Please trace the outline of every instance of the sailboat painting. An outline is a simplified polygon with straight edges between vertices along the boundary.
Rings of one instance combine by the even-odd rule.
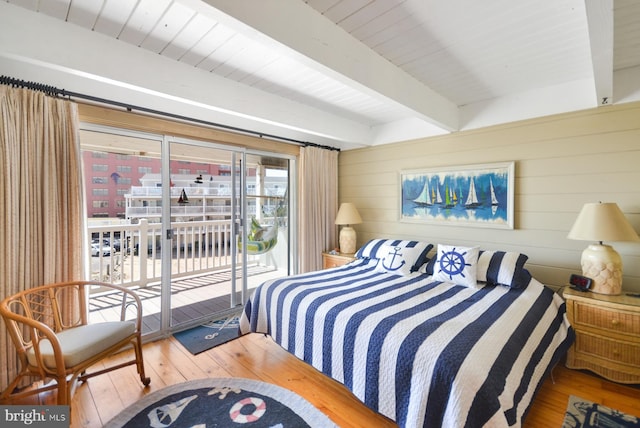
[[[467,226],[514,229],[514,180],[515,162],[459,166],[404,171],[400,172],[401,221],[427,223],[432,223]]]

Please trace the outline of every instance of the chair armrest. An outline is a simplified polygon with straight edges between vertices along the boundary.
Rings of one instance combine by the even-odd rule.
[[[127,310],[130,306],[134,306],[136,315],[136,330],[141,332],[142,314],[142,302],[138,295],[132,290],[128,288],[113,284],[100,282],[86,282],[87,285],[98,285],[102,288],[117,290],[122,293],[122,301],[120,305],[120,321],[126,321]],[[132,301],[127,299],[132,297],[133,301]]]
[[[15,344],[20,343],[21,345],[18,350],[19,355],[26,360],[29,349],[33,348],[39,367],[45,369],[44,371],[60,376],[65,374],[64,365],[64,356],[63,356],[60,342],[55,332],[46,324],[33,319],[13,312],[8,309],[7,305],[3,303],[0,307],[0,312],[6,323]],[[40,342],[47,339],[51,344],[54,355],[56,371],[46,368],[40,348]],[[29,331],[30,337],[29,341],[25,340],[21,326],[22,325],[26,326]]]

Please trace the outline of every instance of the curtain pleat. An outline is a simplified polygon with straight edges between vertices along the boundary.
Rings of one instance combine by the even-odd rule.
[[[0,300],[28,288],[43,284],[84,278],[83,261],[84,212],[79,139],[79,124],[76,104],[31,90],[0,86],[0,163],[2,170],[0,177],[0,223],[2,233],[0,237]],[[18,363],[14,348],[3,322],[0,337],[1,366],[0,371],[0,390],[4,388],[17,375]],[[78,309],[67,305],[66,317],[75,318]]]
[[[336,247],[337,237],[337,228],[334,223],[338,204],[338,152],[314,147],[303,147],[300,152],[300,184],[299,188],[300,222],[299,240],[300,246],[300,272],[307,272],[322,269],[322,252]]]

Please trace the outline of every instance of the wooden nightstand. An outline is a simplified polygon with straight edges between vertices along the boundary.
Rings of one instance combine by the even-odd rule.
[[[568,352],[566,366],[575,369],[586,369],[596,373],[607,379],[622,383],[640,384],[640,298],[631,297],[624,295],[614,296],[597,294],[589,292],[582,292],[566,287],[562,292],[566,300],[568,319],[576,333],[576,340]]]
[[[324,252],[322,253],[323,263],[323,269],[338,267],[355,260],[354,254],[339,253],[337,254],[331,254]]]

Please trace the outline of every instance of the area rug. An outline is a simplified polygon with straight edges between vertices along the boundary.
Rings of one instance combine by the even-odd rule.
[[[274,385],[254,380],[238,378],[213,378],[196,380],[170,386],[150,394],[129,407],[104,426],[108,428],[127,427],[131,428],[152,427],[266,427],[299,427],[338,428],[335,424],[325,415],[300,396],[284,388]]]
[[[614,409],[574,396],[570,396],[562,428],[593,428],[597,427],[618,428],[640,428],[640,419],[632,415],[629,415]]]
[[[195,355],[236,338],[239,336],[239,314],[235,314],[223,319],[214,321],[180,332],[174,334],[174,337],[188,350]]]

